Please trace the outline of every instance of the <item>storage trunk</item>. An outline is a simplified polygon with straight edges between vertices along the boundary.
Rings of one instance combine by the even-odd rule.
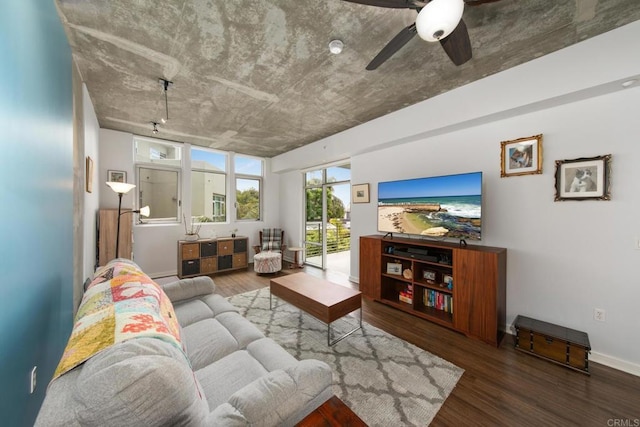
[[[588,366],[588,354],[591,349],[587,333],[518,315],[513,323],[516,330],[516,349],[559,364],[589,375]]]

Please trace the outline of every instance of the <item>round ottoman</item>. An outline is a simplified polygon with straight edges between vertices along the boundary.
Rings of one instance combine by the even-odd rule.
[[[274,273],[280,271],[282,268],[282,256],[280,252],[270,251],[265,251],[255,254],[254,259],[254,271],[259,274],[266,273]]]

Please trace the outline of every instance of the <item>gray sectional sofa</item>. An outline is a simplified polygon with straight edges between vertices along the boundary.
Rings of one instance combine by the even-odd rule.
[[[272,340],[267,338],[225,299],[215,292],[215,284],[209,276],[177,281],[161,287],[172,302],[180,328],[183,351],[158,338],[136,338],[117,343],[101,351],[83,363],[51,382],[35,426],[168,426],[173,425],[196,426],[283,426],[295,424],[331,397],[332,374],[328,364],[315,360],[297,360]]]

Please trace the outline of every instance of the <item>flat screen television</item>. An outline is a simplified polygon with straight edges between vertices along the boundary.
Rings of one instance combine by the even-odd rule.
[[[384,182],[378,183],[378,231],[386,233],[396,233],[435,238],[447,238],[481,240],[482,218],[482,171],[460,174]]]

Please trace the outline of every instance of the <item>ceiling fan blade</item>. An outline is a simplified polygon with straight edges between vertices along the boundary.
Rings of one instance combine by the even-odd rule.
[[[412,24],[399,32],[378,54],[367,66],[365,70],[375,70],[413,38],[417,33],[415,24]]]
[[[440,42],[443,48],[453,63],[458,66],[463,64],[472,58],[472,51],[469,36],[466,25],[462,19],[461,19],[458,25],[453,32],[443,39]]]
[[[379,7],[388,8],[415,8],[416,6],[412,0],[343,0],[349,2]]]

